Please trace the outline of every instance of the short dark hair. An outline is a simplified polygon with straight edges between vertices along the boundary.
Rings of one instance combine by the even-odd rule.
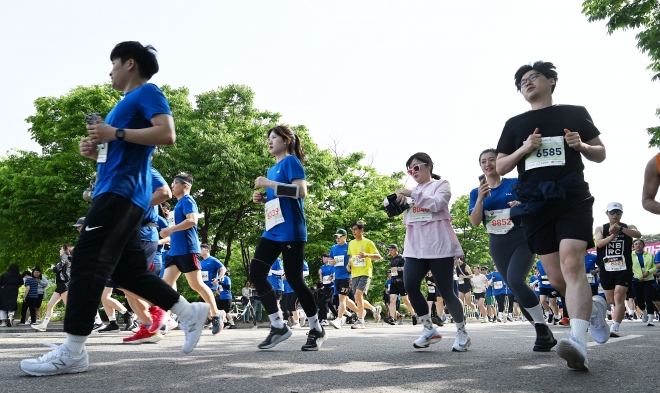
[[[329,253],[324,253],[323,252],[322,257],[329,257]]]
[[[555,84],[551,88],[551,92],[553,93],[555,89],[558,79],[558,75],[556,71],[556,68],[553,63],[549,62],[544,62],[540,60],[531,65],[529,64],[521,66],[516,72],[514,77],[515,79],[515,83],[518,93],[521,89],[521,81],[524,75],[529,71],[534,70],[544,75],[546,78],[555,80]]]
[[[363,229],[365,225],[364,221],[360,220],[359,220],[351,224],[351,228],[355,226],[356,226],[360,229]]]
[[[27,270],[23,272],[22,275],[24,278],[26,275],[32,277],[32,273],[28,270]]]
[[[124,64],[127,60],[132,59],[137,63],[140,76],[148,80],[160,70],[156,56],[157,50],[151,45],[143,46],[142,44],[136,41],[127,41],[119,43],[115,46],[110,55],[110,60],[120,59]]]
[[[175,177],[175,181],[176,179],[176,178],[180,178],[186,182],[190,184],[191,187],[193,183],[193,176],[187,173],[183,172],[178,174]]]
[[[645,241],[643,239],[639,238],[637,240],[636,238],[633,242],[634,245],[634,243],[639,241],[640,242],[645,246],[646,246]]]
[[[205,248],[210,250],[210,248],[211,248],[209,244],[205,243],[204,243],[200,245],[200,248]]]

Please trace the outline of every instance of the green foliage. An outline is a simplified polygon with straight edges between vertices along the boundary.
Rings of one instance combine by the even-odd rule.
[[[474,228],[470,222],[468,213],[469,203],[469,195],[463,195],[458,198],[451,207],[450,212],[453,218],[452,225],[460,242],[465,254],[465,263],[471,266],[477,265],[482,266],[487,265],[492,269],[493,263],[489,253],[488,244],[489,236],[482,224]]]
[[[646,244],[657,242],[660,242],[660,234],[643,234],[641,238],[645,243]]]

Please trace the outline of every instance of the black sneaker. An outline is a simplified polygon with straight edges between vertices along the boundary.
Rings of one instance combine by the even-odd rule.
[[[552,323],[553,319],[554,319],[554,315],[553,313],[549,313],[547,317],[547,324]]]
[[[7,328],[8,327],[12,327],[12,324],[13,318],[10,318],[6,319]]]
[[[412,318],[412,323],[413,325],[417,325],[418,320],[416,315],[412,315],[411,320]]]
[[[288,327],[285,324],[284,327],[279,329],[274,327],[271,325],[269,334],[265,340],[257,346],[260,349],[268,349],[272,348],[279,343],[289,338],[292,334]]]
[[[123,315],[124,323],[125,321],[126,329],[127,331],[132,329],[137,326],[137,322],[135,320],[135,316],[130,311],[126,311]]]
[[[307,342],[301,347],[302,351],[318,351],[326,339],[326,335],[322,326],[320,331],[315,329],[311,329],[307,334]]]
[[[437,316],[433,316],[432,318],[432,322],[441,327],[444,326],[444,323],[441,318]]]
[[[391,325],[395,325],[396,323],[392,317],[390,316],[389,316],[385,318],[384,321],[385,322]]]
[[[117,333],[121,330],[120,329],[116,321],[110,321],[108,325],[107,325],[103,328],[97,330],[97,332],[102,333]]]
[[[549,352],[557,343],[557,342],[548,326],[545,324],[540,324],[538,323],[534,325],[537,334],[534,346],[532,351],[539,352]]]
[[[228,327],[228,329],[237,329],[237,326],[234,324],[230,324]]]

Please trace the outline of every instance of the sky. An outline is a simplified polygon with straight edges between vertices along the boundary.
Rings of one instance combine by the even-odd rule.
[[[233,83],[246,85],[254,89],[256,108],[282,113],[284,123],[307,126],[315,142],[323,149],[337,142],[342,152],[364,151],[378,171],[385,174],[404,170],[407,157],[422,150],[433,158],[436,172],[451,183],[454,198],[467,193],[478,184],[480,151],[496,146],[505,120],[531,108],[514,87],[513,74],[521,65],[540,60],[554,62],[559,76],[553,102],[586,106],[607,149],[607,159],[599,164],[586,161],[585,175],[595,199],[594,212],[596,226],[606,222],[606,205],[613,200],[623,204],[623,222],[637,226],[643,234],[660,233],[658,219],[640,207],[644,165],[658,150],[649,148],[646,128],[660,125],[655,113],[660,82],[652,82],[648,56],[637,49],[634,30],[607,35],[605,22],[588,23],[578,0],[543,1],[420,1],[416,2],[354,1],[311,2],[303,1],[115,1],[108,3],[72,0],[64,2],[37,1],[4,3],[0,21],[0,40],[5,58],[0,64],[0,122],[1,126],[0,156],[12,148],[39,151],[39,146],[31,139],[25,119],[35,112],[33,103],[38,97],[63,95],[76,86],[108,82],[111,65],[108,54],[117,43],[131,39],[156,46],[161,71],[150,81],[158,85],[187,86],[193,95]]]

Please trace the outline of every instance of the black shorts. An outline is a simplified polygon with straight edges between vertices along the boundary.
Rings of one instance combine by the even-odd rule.
[[[434,302],[436,302],[438,299],[438,297],[435,292],[429,292],[427,295],[427,301]]]
[[[283,297],[283,291],[279,290],[275,290],[274,293],[275,291],[276,299],[279,301],[281,301]]]
[[[62,294],[68,291],[68,285],[65,283],[64,283],[61,282],[56,284],[56,288],[55,292],[61,295]]]
[[[465,282],[462,284],[458,284],[458,289],[460,293],[462,293],[466,294],[471,292],[472,286],[470,282],[465,283]]]
[[[223,310],[224,312],[228,314],[231,308],[232,299],[219,299],[218,297],[217,302],[217,306],[219,310]]]
[[[178,255],[176,256],[168,255],[166,262],[166,269],[172,265],[176,266],[181,273],[186,273],[195,271],[201,269],[199,262],[198,255],[194,253],[190,254]]]
[[[543,296],[547,296],[549,298],[557,298],[560,296],[558,292],[553,288],[545,288],[541,287],[540,289],[539,287],[539,294]]]
[[[45,294],[38,294],[37,299],[35,302],[35,307],[38,308],[40,307],[43,301],[44,295]]]
[[[105,287],[108,288],[113,288],[113,293],[114,291],[114,289],[118,289],[120,286],[113,281],[111,280],[113,279],[108,279],[106,282]]]
[[[390,286],[390,295],[396,295],[407,296],[407,293],[404,286],[404,284],[401,280],[401,282],[392,282]]]
[[[284,310],[291,312],[296,311],[298,302],[298,297],[296,293],[295,292],[292,292],[282,295],[281,308]]]
[[[633,279],[632,267],[629,269],[623,271],[609,272],[603,269],[602,268],[599,274],[599,278],[602,286],[604,290],[614,290],[617,285],[626,287],[631,289],[632,285],[632,277]]]
[[[350,285],[351,280],[350,278],[347,278],[343,279],[335,280],[335,283],[337,294],[348,296],[349,296],[351,286]]]
[[[598,295],[598,285],[592,286],[594,285],[590,286],[592,294],[592,296],[594,296]]]
[[[656,286],[653,291],[653,295],[652,300],[655,301],[660,301],[660,286]]]
[[[486,293],[485,295],[485,291],[484,293],[474,293],[474,296],[475,300],[481,299],[481,298],[485,299]]]
[[[566,239],[584,240],[587,244],[586,249],[594,247],[593,234],[593,208],[594,198],[586,192],[582,197],[569,197],[565,200],[557,202],[547,202],[537,215],[527,214],[522,221],[526,240],[532,253],[543,255],[549,254],[559,251],[559,244],[561,240]]]

